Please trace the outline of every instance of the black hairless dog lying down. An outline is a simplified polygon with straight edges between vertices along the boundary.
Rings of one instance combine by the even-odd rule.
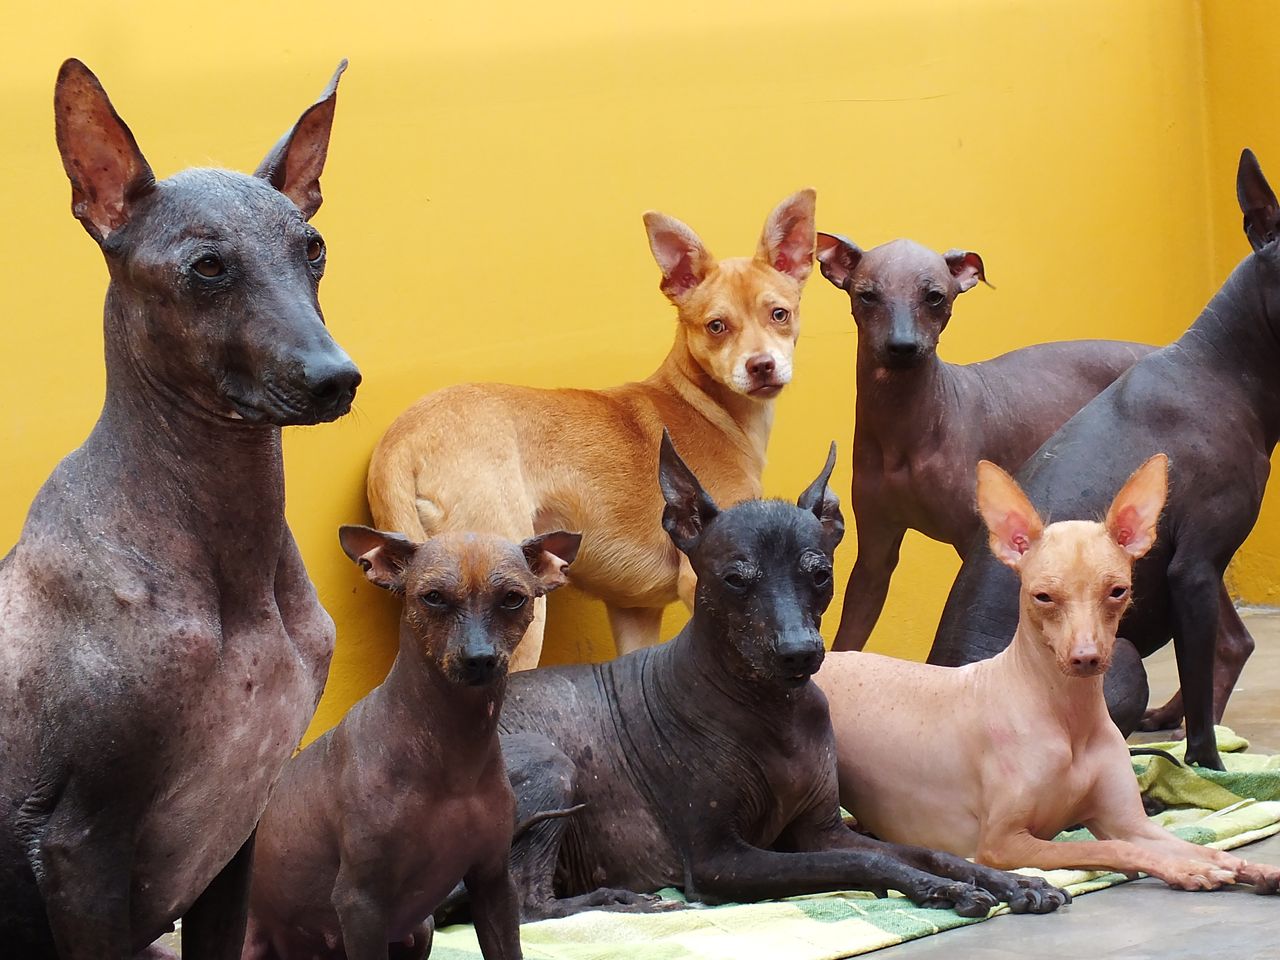
[[[0,955],[25,959],[127,960],[182,918],[185,960],[239,956],[254,830],[274,782],[302,736],[324,686],[334,637],[285,520],[280,426],[330,421],[349,410],[360,374],[326,330],[316,296],[325,261],[323,241],[307,221],[321,204],[319,181],[333,120],[337,78],[268,156],[255,175],[196,168],[159,182],[90,70],[74,59],[61,67],[55,100],[56,136],[73,192],[73,212],[102,248],[111,276],[105,307],[106,396],[100,417],[85,443],[61,462],[36,496],[17,546],[0,563]]]
[[[1049,912],[1067,901],[1066,895],[1042,881],[989,869],[947,854],[876,841],[848,830],[840,818],[832,731],[825,699],[810,679],[825,657],[819,622],[832,596],[832,555],[844,528],[838,504],[827,485],[835,454],[796,504],[751,500],[720,512],[664,436],[660,464],[665,529],[691,562],[699,582],[692,619],[674,640],[603,664],[544,669],[512,677],[501,722],[507,766],[518,796],[518,817],[585,804],[575,816],[538,824],[513,847],[513,868],[526,919],[563,914],[670,886],[682,887],[689,898],[706,902],[749,901],[840,889],[900,890],[918,904],[982,916],[999,900],[1009,900],[1016,911]]]
[[[1251,151],[1241,156],[1237,185],[1246,234],[1253,248],[1187,332],[1174,343],[1144,359],[1060,429],[1017,474],[1018,481],[1042,516],[1102,516],[1110,495],[1140,463],[1159,451],[1169,453],[1170,492],[1155,548],[1136,564],[1132,605],[1118,631],[1145,657],[1173,638],[1186,710],[1188,761],[1221,769],[1212,727],[1215,717],[1212,677],[1216,634],[1223,619],[1239,620],[1229,603],[1222,603],[1220,584],[1225,569],[1257,518],[1270,467],[1270,456],[1280,436],[1280,225],[1280,208]],[[1019,616],[1017,576],[975,543],[950,594],[929,662],[953,666],[992,656],[1011,641]],[[1139,665],[1107,676],[1107,700],[1113,718],[1126,734],[1137,727],[1146,698],[1146,676]]]
[[[515,804],[503,766],[496,729],[510,657],[533,617],[533,600],[566,582],[565,570],[575,557],[581,537],[558,530],[515,544],[487,535],[450,532],[419,545],[399,535],[350,526],[341,528],[342,547],[373,583],[403,597],[399,653],[385,681],[350,710],[339,726],[314,742],[287,766],[259,826],[245,960],[292,960],[297,957],[386,960],[389,951],[404,960],[426,956],[432,939],[428,917],[461,878],[471,896],[478,939],[485,960],[515,960],[520,957],[518,902],[507,870]]]

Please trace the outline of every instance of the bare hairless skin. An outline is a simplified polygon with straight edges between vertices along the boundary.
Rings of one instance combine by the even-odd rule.
[[[73,212],[101,247],[111,276],[105,307],[106,395],[102,413],[86,442],[60,463],[35,497],[18,543],[0,565],[0,940],[8,956],[70,960],[127,960],[182,919],[185,960],[232,960],[240,955],[254,830],[280,770],[296,748],[323,689],[334,637],[285,520],[280,427],[330,421],[348,411],[361,375],[325,329],[317,298],[325,245],[308,221],[320,204],[319,180],[333,116],[338,76],[252,175],[198,168],[158,181],[92,72],[72,59],[59,72],[55,101],[57,139],[73,191]]]
[[[981,523],[974,508],[974,467],[983,458],[1014,471],[1073,414],[1153,348],[1137,343],[1091,340],[1033,345],[986,361],[963,365],[944,362],[937,354],[938,341],[950,318],[955,298],[985,280],[984,265],[977,252],[952,250],[942,255],[904,238],[864,251],[842,236],[818,233],[817,255],[821,272],[832,284],[848,293],[858,332],[852,503],[857,531],[857,558],[849,579],[834,650],[862,650],[882,611],[905,532],[910,528],[954,547],[963,556]]]
[[[1155,547],[1135,565],[1134,599],[1118,631],[1145,657],[1173,639],[1185,707],[1189,762],[1222,769],[1212,729],[1226,702],[1215,703],[1214,656],[1220,629],[1240,630],[1236,613],[1221,597],[1222,574],[1256,521],[1280,430],[1280,248],[1280,209],[1251,151],[1241,156],[1237,185],[1246,234],[1255,252],[1242,261],[1183,337],[1139,362],[1051,437],[1016,475],[1020,485],[1042,516],[1100,516],[1109,494],[1146,458],[1164,451],[1170,460],[1170,496]],[[986,551],[971,548],[947,601],[929,662],[952,666],[989,658],[1007,646],[1018,621],[1018,579]],[[1144,672],[1114,670],[1107,675],[1106,694],[1112,717],[1125,734],[1137,727],[1147,695]],[[1238,674],[1243,658],[1229,665]]]
[[[461,879],[470,895],[479,943],[485,960],[519,960],[519,906],[508,868],[515,802],[503,765],[497,730],[510,658],[533,617],[533,600],[566,582],[565,571],[577,553],[580,536],[556,530],[517,545],[490,535],[447,532],[423,544],[365,527],[347,526],[339,532],[344,550],[373,583],[403,597],[399,652],[386,681],[353,707],[339,725],[313,743],[286,767],[259,827],[244,960],[291,960],[296,957],[353,960],[417,959],[428,955],[432,933],[429,916]]]
[[[689,625],[673,641],[602,664],[542,669],[512,677],[501,722],[508,771],[516,788],[520,820],[540,810],[586,805],[578,814],[530,828],[513,846],[513,867],[526,918],[557,915],[612,902],[635,906],[636,896],[671,884],[701,902],[750,901],[841,889],[899,890],[916,903],[980,917],[1002,899],[1019,911],[1048,912],[1066,902],[1066,895],[1040,880],[995,871],[946,854],[876,841],[849,830],[840,819],[831,728],[825,698],[809,680],[824,658],[819,619],[832,597],[832,555],[844,529],[837,500],[827,486],[835,455],[795,504],[751,500],[720,511],[665,437],[659,462],[665,528],[697,573],[696,600]]]
[[[995,556],[1020,575],[1018,624],[1011,645],[991,659],[959,667],[941,667],[856,652],[831,653],[817,681],[831,702],[842,800],[865,828],[888,840],[929,845],[997,867],[1097,869],[1150,874],[1177,888],[1201,891],[1241,881],[1269,894],[1280,885],[1280,868],[1249,863],[1235,855],[1183,841],[1153,823],[1145,814],[1125,741],[1108,714],[1101,681],[1111,662],[1118,623],[1131,602],[1132,564],[1151,548],[1167,492],[1167,459],[1157,454],[1135,472],[1107,508],[1104,521],[1065,520],[1046,526],[1010,476],[986,461],[978,466],[977,498]],[[1058,831],[1083,822],[1098,839],[1084,842],[1052,842]]]

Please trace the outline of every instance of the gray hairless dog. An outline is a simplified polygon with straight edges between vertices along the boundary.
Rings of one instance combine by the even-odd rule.
[[[952,250],[942,255],[904,238],[864,251],[841,235],[818,233],[817,256],[822,275],[849,296],[858,332],[852,502],[857,532],[857,556],[846,590],[841,620],[832,649],[862,650],[882,611],[905,531],[913,528],[964,553],[982,525],[975,506],[975,467],[982,458],[1015,471],[1042,443],[1086,403],[1153,348],[1135,343],[1090,340],[1032,345],[986,361],[964,365],[945,363],[937,354],[938,339],[949,322],[955,297],[985,280],[983,260],[973,251]]]
[[[339,726],[310,745],[284,770],[258,830],[245,960],[290,960],[295,957],[386,960],[390,943],[393,957],[421,958],[430,950],[430,914],[461,879],[470,893],[480,947],[485,960],[515,960],[520,957],[518,901],[507,870],[515,803],[502,761],[497,729],[510,657],[533,617],[533,600],[567,582],[565,571],[576,556],[581,536],[557,530],[516,544],[491,536],[450,531],[419,545],[397,534],[348,525],[339,531],[344,552],[364,569],[370,581],[403,597],[398,656],[385,681],[350,710]]]
[[[1145,657],[1173,638],[1186,709],[1188,762],[1222,768],[1213,735],[1215,639],[1224,620],[1234,625],[1239,617],[1221,592],[1221,576],[1257,518],[1280,428],[1280,248],[1280,208],[1251,151],[1241,156],[1237,184],[1245,231],[1253,249],[1182,337],[1139,362],[1051,437],[1018,473],[1017,480],[1042,516],[1090,517],[1103,515],[1110,495],[1138,465],[1158,451],[1169,454],[1170,492],[1155,548],[1135,565],[1132,605],[1118,631]],[[955,666],[992,656],[1010,643],[1018,620],[1018,580],[975,539],[946,605],[929,661]],[[1124,733],[1135,729],[1146,701],[1146,675],[1138,663],[1135,669],[1108,673],[1106,688],[1110,714]],[[1226,698],[1215,706],[1219,718]]]
[[[835,453],[797,503],[753,500],[719,511],[664,436],[660,461],[665,528],[698,573],[692,620],[672,641],[603,664],[544,669],[512,677],[501,722],[506,758],[521,817],[583,803],[586,808],[571,818],[548,821],[530,829],[513,847],[513,866],[527,917],[553,915],[668,886],[682,887],[690,899],[708,902],[747,901],[850,888],[901,891],[917,904],[954,909],[967,916],[983,915],[1000,899],[1009,900],[1016,911],[1050,912],[1066,901],[1066,895],[1038,879],[991,870],[950,855],[872,840],[845,827],[839,813],[833,736],[825,698],[810,679],[824,659],[820,619],[832,596],[832,556],[844,530],[837,500],[827,487]],[[543,738],[544,752],[507,749],[517,737]]]
[[[91,71],[72,59],[59,72],[55,100],[57,140],[73,193],[73,213],[102,248],[111,277],[105,308],[106,397],[101,415],[86,442],[61,462],[36,496],[17,545],[0,564],[0,928],[6,955],[67,960],[123,960],[142,950],[182,916],[185,960],[239,957],[254,830],[273,782],[303,734],[323,687],[333,644],[333,624],[317,599],[285,520],[280,426],[330,421],[348,411],[361,375],[327,332],[316,300],[326,249],[308,220],[320,204],[319,180],[331,128],[338,75],[253,175],[194,168],[159,182]]]

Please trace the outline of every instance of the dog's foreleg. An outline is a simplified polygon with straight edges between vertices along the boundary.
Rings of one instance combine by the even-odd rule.
[[[1221,576],[1209,563],[1198,558],[1193,545],[1178,544],[1178,552],[1187,551],[1188,560],[1180,560],[1177,552],[1167,570],[1176,659],[1184,703],[1187,733],[1186,762],[1220,770],[1224,768],[1218,753],[1213,730],[1214,711],[1212,674],[1219,623]]]
[[[860,650],[864,648],[885,605],[892,575],[897,565],[905,528],[891,528],[878,520],[864,519],[864,512],[857,512],[858,553],[846,587],[840,621],[832,650]]]
[[[645,647],[657,644],[660,638],[661,624],[664,610],[660,607],[618,607],[611,604],[606,604],[610,624],[618,654],[624,655]]]
[[[182,943],[184,960],[240,960],[247,920],[255,832],[198,898],[183,918]]]
[[[472,916],[477,938],[484,960],[518,960],[522,956],[519,933],[520,913],[517,893],[509,871],[506,856],[502,856],[499,862],[469,873],[464,881],[471,899]]]

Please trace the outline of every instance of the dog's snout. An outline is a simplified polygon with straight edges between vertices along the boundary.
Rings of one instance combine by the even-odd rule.
[[[488,682],[493,678],[498,666],[498,659],[497,654],[491,651],[464,656],[460,662],[462,678],[466,683],[473,685],[480,685]]]
[[[746,369],[751,376],[758,380],[766,380],[772,378],[775,373],[777,364],[773,356],[767,353],[751,356],[746,363]]]
[[[784,677],[796,679],[809,677],[818,671],[825,659],[825,650],[820,640],[781,640],[776,646],[778,672]]]
[[[1083,676],[1088,676],[1097,673],[1102,664],[1102,656],[1096,644],[1091,641],[1077,641],[1070,650],[1068,661],[1072,671]]]
[[[306,370],[307,386],[311,399],[317,407],[327,410],[345,410],[351,403],[362,380],[362,376],[357,367],[349,360],[342,361]]]
[[[918,353],[919,347],[917,343],[914,339],[899,338],[893,338],[888,341],[886,345],[886,349],[889,355],[896,359],[907,359],[913,357]]]

